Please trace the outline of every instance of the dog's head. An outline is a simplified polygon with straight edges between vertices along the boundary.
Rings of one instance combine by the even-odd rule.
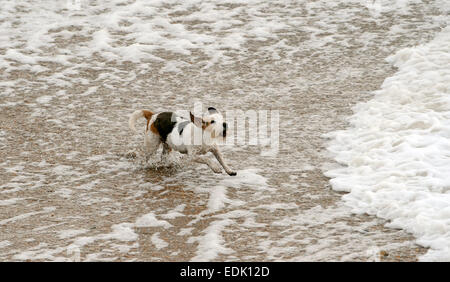
[[[204,133],[210,133],[212,138],[225,137],[227,133],[228,127],[227,123],[225,122],[221,113],[213,107],[209,107],[207,111],[203,114],[201,118],[197,117],[190,113],[191,122],[193,122],[196,126],[201,127]]]

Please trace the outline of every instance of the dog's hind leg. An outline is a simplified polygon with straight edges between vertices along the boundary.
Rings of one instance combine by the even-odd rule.
[[[152,156],[155,154],[159,147],[161,142],[159,135],[155,134],[152,132],[147,131],[144,136],[144,147],[146,160],[147,162],[150,158]]]
[[[171,151],[171,149],[168,144],[164,142],[163,145],[163,149],[161,157],[161,161],[164,162],[166,162],[168,156]]]

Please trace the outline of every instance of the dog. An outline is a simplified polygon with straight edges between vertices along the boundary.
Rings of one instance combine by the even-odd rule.
[[[229,176],[235,176],[237,173],[226,164],[218,147],[218,141],[226,137],[228,126],[220,112],[213,107],[209,107],[207,111],[203,114],[201,118],[194,116],[190,111],[190,120],[171,112],[154,113],[148,110],[137,110],[130,115],[129,122],[129,126],[136,134],[135,123],[140,118],[145,118],[147,121],[144,137],[144,146],[147,158],[155,154],[162,143],[163,147],[162,157],[167,156],[172,149],[181,153],[186,154],[195,162],[206,164],[216,173],[221,173],[223,168]],[[206,156],[208,152],[212,153],[218,161],[221,167],[210,158]]]

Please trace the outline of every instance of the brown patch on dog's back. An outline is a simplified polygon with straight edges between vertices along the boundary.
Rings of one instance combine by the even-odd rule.
[[[150,130],[154,133],[158,135],[159,135],[159,133],[157,129],[154,124],[153,122],[150,127]],[[147,132],[148,130],[148,123],[147,125]]]

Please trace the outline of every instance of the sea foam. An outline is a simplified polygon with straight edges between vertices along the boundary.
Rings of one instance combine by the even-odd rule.
[[[372,214],[390,220],[389,227],[402,228],[416,236],[418,244],[431,248],[421,260],[450,260],[450,94],[450,28],[446,27],[431,42],[416,47],[403,49],[386,59],[399,69],[393,76],[386,79],[371,101],[355,105],[353,115],[349,119],[350,125],[348,129],[329,133],[325,136],[331,138],[328,149],[334,156],[335,160],[344,166],[325,172],[334,190],[350,192],[342,198],[353,208],[353,212]]]

